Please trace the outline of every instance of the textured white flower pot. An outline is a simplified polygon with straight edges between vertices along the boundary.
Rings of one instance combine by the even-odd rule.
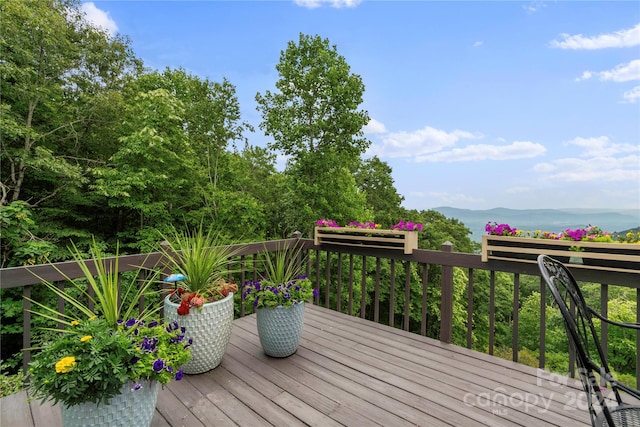
[[[190,361],[181,367],[185,374],[197,374],[206,372],[215,368],[220,364],[230,338],[234,313],[234,294],[230,292],[227,297],[219,301],[203,304],[202,310],[192,307],[188,315],[183,316],[177,315],[178,304],[171,302],[168,295],[164,301],[164,316],[167,321],[177,321],[180,326],[186,328],[186,337],[193,339]]]
[[[304,312],[305,302],[300,302],[287,308],[280,306],[274,308],[268,307],[264,307],[257,310],[257,326],[259,338],[264,351],[268,356],[277,357],[288,357],[297,351],[302,331],[304,320]]]
[[[87,402],[69,407],[63,404],[61,410],[63,426],[68,427],[130,427],[135,426],[146,427],[151,424],[158,397],[158,381],[152,381],[140,380],[141,389],[133,391],[134,383],[130,381],[122,386],[120,394],[113,397],[107,405]]]

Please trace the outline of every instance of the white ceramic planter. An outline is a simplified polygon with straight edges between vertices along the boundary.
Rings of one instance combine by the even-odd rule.
[[[304,320],[304,312],[305,302],[300,302],[287,308],[280,306],[274,308],[268,307],[264,307],[257,310],[257,326],[259,338],[264,351],[268,356],[277,357],[288,357],[297,351],[302,331]]]
[[[234,313],[234,294],[230,293],[227,297],[219,301],[204,304],[201,310],[191,307],[190,314],[183,316],[177,315],[178,304],[171,301],[168,295],[164,301],[164,316],[167,321],[177,321],[180,326],[186,328],[186,337],[193,339],[190,361],[181,367],[185,374],[197,374],[206,372],[215,368],[220,364],[230,338]]]
[[[89,402],[67,407],[63,403],[61,410],[63,427],[130,427],[134,426],[147,427],[151,424],[158,397],[158,381],[150,381],[140,380],[142,388],[138,390],[131,390],[135,383],[129,382],[123,385],[120,394],[112,397],[108,405],[91,403]]]

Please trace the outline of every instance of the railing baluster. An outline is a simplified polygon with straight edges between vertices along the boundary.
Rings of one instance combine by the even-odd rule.
[[[474,270],[470,267],[469,272],[467,292],[467,329],[466,334],[467,348],[472,348],[473,342],[472,343],[473,320],[473,300],[474,278]]]
[[[31,301],[29,300],[31,297],[31,285],[25,285],[23,288],[23,338],[22,342],[23,352],[23,374],[26,375],[28,371],[28,367],[31,359],[31,315]]]
[[[539,367],[540,369],[544,369],[545,365],[546,341],[546,284],[543,278],[541,276],[540,281],[540,296],[541,300],[540,309],[540,330],[539,335],[540,344]],[[573,368],[573,364],[571,361],[571,349],[569,353],[570,365],[570,370],[574,369]],[[573,373],[571,375],[573,378]]]
[[[492,355],[494,354],[495,337],[495,272],[493,269],[490,273],[490,281],[489,304],[489,354]]]
[[[329,309],[330,301],[330,293],[331,271],[331,252],[327,251],[327,259],[325,269],[325,307]]]
[[[375,275],[374,298],[374,315],[373,319],[375,322],[379,322],[379,313],[380,309],[379,304],[380,284],[381,266],[381,259],[378,257],[376,257],[376,271]]]
[[[440,337],[441,342],[452,343],[453,327],[453,267],[450,265],[442,265],[441,282],[441,314]],[[453,245],[449,242],[445,242],[442,246],[442,251],[445,252],[451,253],[453,249]]]
[[[348,314],[353,316],[353,302],[354,294],[353,296],[354,287],[353,289],[354,279],[354,255],[350,253],[349,260],[349,287],[348,292],[349,290],[348,301]]]
[[[316,277],[316,281],[315,288],[317,292],[317,296],[314,299],[314,303],[318,305],[319,305],[320,297],[320,276],[318,273],[320,270],[320,251],[316,250],[315,264]]]
[[[366,256],[362,256],[361,280],[361,287],[360,318],[366,318]]]
[[[411,264],[408,260],[404,262],[405,268],[405,295],[404,318],[404,327],[403,327],[405,331],[409,331],[410,321],[410,307],[411,303],[410,299],[411,295],[410,296],[411,286]]]
[[[342,289],[342,253],[338,253],[338,260],[337,283],[337,294],[336,307],[336,311],[341,312]]]
[[[391,260],[390,272],[389,307],[389,326],[395,327],[395,268],[396,264],[395,263],[395,259]]]
[[[65,307],[64,300],[62,297],[58,297],[57,302],[58,320],[59,318],[58,327],[60,329],[64,329],[64,324],[62,323],[63,315],[65,311]],[[59,290],[63,292],[65,291],[65,283],[63,282],[58,282],[56,285]]]
[[[640,330],[637,330],[636,333],[636,364],[635,362],[636,368],[636,388],[640,390]],[[636,323],[640,323],[640,287],[636,291]]]
[[[421,303],[422,305],[421,310],[422,308],[421,315],[421,335],[426,337],[427,325],[427,307],[428,275],[428,264],[422,264],[422,299]]]
[[[514,274],[513,309],[513,320],[512,343],[512,357],[513,361],[518,362],[519,338],[519,299],[520,277],[521,276],[517,273]]]

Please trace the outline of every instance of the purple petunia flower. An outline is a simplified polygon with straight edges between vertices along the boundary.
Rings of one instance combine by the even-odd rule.
[[[149,323],[148,327],[151,328],[158,326],[158,322],[156,321],[151,321],[153,322]]]
[[[130,363],[131,365],[132,363],[132,365],[137,363],[140,359],[139,357],[135,356],[131,358]]]
[[[177,381],[181,380],[184,376],[184,372],[182,370],[178,370],[175,376],[175,378]]]
[[[137,322],[135,318],[130,318],[132,319],[127,320],[125,324],[126,327],[130,327],[134,326]]]
[[[136,381],[134,385],[131,389],[131,391],[136,391],[141,389],[142,387],[140,383]]]
[[[165,365],[163,360],[159,358],[158,359],[157,358],[153,364],[153,367],[152,367],[155,372],[160,372],[164,369]]]
[[[316,298],[319,296],[319,291],[318,289],[314,289],[313,292],[313,297]]]

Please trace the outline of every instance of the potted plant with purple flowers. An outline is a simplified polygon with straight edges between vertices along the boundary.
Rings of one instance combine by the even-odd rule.
[[[57,323],[62,323],[65,328],[50,328],[54,335],[32,350],[37,351],[32,358],[27,375],[31,397],[43,401],[52,400],[54,404],[61,403],[63,426],[109,425],[128,426],[147,426],[151,423],[158,395],[158,385],[182,378],[181,366],[189,360],[191,343],[185,336],[186,331],[175,322],[163,324],[152,319],[160,307],[148,307],[140,312],[138,307],[142,298],[158,280],[156,275],[140,271],[122,283],[118,272],[119,256],[107,260],[95,242],[90,249],[93,260],[85,263],[83,254],[74,246],[72,254],[84,276],[82,279],[66,279],[72,285],[64,291],[49,281],[42,280],[43,285],[64,301],[67,309],[61,312],[35,300],[30,300],[36,307],[33,313]]]
[[[243,299],[251,303],[256,311],[258,335],[265,354],[274,357],[287,357],[295,353],[298,347],[304,322],[304,311],[305,303],[317,295],[317,290],[313,289],[311,281],[305,276],[301,274],[303,262],[302,257],[302,247],[285,244],[274,253],[269,253],[265,250],[263,264],[264,276],[258,281],[251,281],[244,284]]]

